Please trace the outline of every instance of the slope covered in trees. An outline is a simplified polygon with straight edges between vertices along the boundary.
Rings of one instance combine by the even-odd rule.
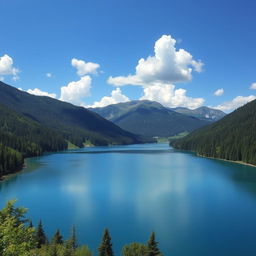
[[[0,82],[0,176],[12,173],[22,168],[24,157],[35,156],[41,155],[44,152],[57,151],[67,149],[68,141],[81,148],[85,142],[89,142],[94,145],[124,144],[128,144],[145,142],[144,138],[135,135],[123,130],[117,126],[98,115],[81,107],[79,107],[47,97],[37,96],[32,95]]]
[[[181,114],[169,109],[164,107],[159,103],[153,101],[143,100],[141,101],[133,101],[122,103],[110,105],[102,108],[92,108],[91,110],[99,114],[103,117],[113,122],[117,125],[126,130],[133,133],[147,136],[152,137],[156,136],[161,137],[167,137],[175,135],[184,132],[189,132],[194,130],[210,123],[207,121],[198,119],[198,118]]]
[[[77,146],[83,146],[84,141],[88,140],[95,145],[122,144],[126,144],[143,142],[143,139],[135,136],[135,135],[121,129],[117,126],[98,115],[82,107],[75,106],[71,104],[47,97],[43,96],[36,96],[17,89],[1,82],[0,83],[0,103],[17,112],[43,125],[56,131]]]
[[[43,152],[50,151],[55,151],[67,149],[67,141],[56,132],[47,128],[28,118],[10,109],[0,104],[0,171],[0,176],[14,172],[19,170],[23,167],[24,157],[41,155]]]
[[[204,156],[236,161],[241,161],[255,165],[256,165],[256,100],[251,102],[236,110],[219,121],[209,126],[200,129],[193,132],[184,138],[171,142],[172,146],[178,149],[193,151],[200,155]]]

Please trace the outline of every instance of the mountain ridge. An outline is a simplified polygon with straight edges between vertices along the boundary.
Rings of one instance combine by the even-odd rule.
[[[71,104],[53,99],[46,96],[36,96],[17,89],[0,81],[0,176],[15,172],[21,169],[24,162],[24,157],[38,156],[45,152],[52,152],[67,149],[69,142],[79,147],[83,147],[86,142],[95,145],[111,145],[141,143],[152,141],[123,130],[119,127],[95,113],[88,110],[82,107],[78,107]]]
[[[159,103],[154,101],[144,100],[136,100],[127,102],[109,105],[105,107],[101,108],[90,108],[90,110],[94,111],[99,114],[105,118],[110,120],[122,128],[133,133],[146,135],[152,137],[167,137],[175,135],[184,132],[189,132],[193,130],[208,124],[210,123],[206,120],[201,120],[195,117],[182,114],[176,112],[172,110],[165,107]]]
[[[169,109],[176,111],[174,112],[176,112],[187,115],[196,117],[200,119],[200,120],[217,121],[221,119],[226,115],[223,111],[211,108],[204,106],[202,106],[195,109],[190,109],[182,107],[172,108]]]

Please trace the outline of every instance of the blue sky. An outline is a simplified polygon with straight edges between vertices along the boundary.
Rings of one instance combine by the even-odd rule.
[[[183,106],[193,108],[203,105],[217,107],[228,112],[255,98],[256,92],[256,35],[255,31],[256,25],[255,13],[256,5],[254,0],[234,1],[170,0],[147,1],[96,0],[92,1],[78,0],[0,0],[0,35],[0,79],[9,84],[35,94],[49,93],[54,97],[79,105],[88,106],[103,106],[110,103],[138,99],[156,100],[166,106],[172,107]]]

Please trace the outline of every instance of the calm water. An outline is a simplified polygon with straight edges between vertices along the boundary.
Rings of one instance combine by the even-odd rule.
[[[80,242],[86,243],[96,252],[104,228],[108,227],[112,236],[115,252],[118,256],[122,245],[133,241],[146,242],[151,231],[155,231],[159,246],[166,256],[223,256],[256,256],[256,168],[215,160],[200,158],[188,153],[179,152],[169,148],[167,144],[150,144],[126,146],[89,148],[48,155],[27,160],[27,167],[23,172],[0,184],[0,206],[2,207],[7,200],[18,197],[18,205],[23,205],[29,208],[29,215],[36,224],[41,217],[48,235],[51,236],[58,227],[67,238],[72,224],[76,225]]]

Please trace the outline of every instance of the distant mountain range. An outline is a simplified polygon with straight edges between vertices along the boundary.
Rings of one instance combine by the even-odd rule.
[[[217,121],[221,119],[226,115],[223,111],[211,108],[204,106],[192,110],[192,109],[185,108],[183,107],[171,108],[171,110],[172,110],[179,113],[190,116],[193,116],[199,119],[209,121],[213,121],[213,122]]]
[[[171,144],[178,149],[193,151],[202,156],[218,158],[229,160],[240,161],[256,165],[256,100],[255,100],[243,106],[226,116],[222,119],[210,125],[197,130],[183,138],[172,142]]]
[[[69,143],[79,147],[83,147],[86,143],[96,145],[124,144],[141,143],[148,141],[142,137],[123,130],[111,122],[103,118],[97,114],[82,107],[78,107],[71,104],[47,97],[43,96],[35,96],[23,91],[19,90],[0,81],[0,176],[7,173],[14,172],[22,166],[24,157],[39,155],[46,151],[54,151],[67,149]]]
[[[153,137],[157,136],[160,137],[169,137],[184,132],[190,132],[203,126],[207,125],[212,122],[226,115],[221,111],[215,110],[205,107],[194,110],[183,108],[170,109],[163,106],[159,103],[152,101],[143,100],[139,101],[133,101],[110,105],[100,108],[91,108],[91,110],[99,114],[103,117],[113,122],[122,128],[133,133]]]

